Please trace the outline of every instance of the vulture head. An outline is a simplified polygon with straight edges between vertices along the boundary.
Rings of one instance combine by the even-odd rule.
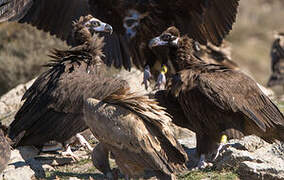
[[[75,41],[78,45],[81,44],[82,44],[90,39],[91,39],[94,34],[95,33],[102,32],[111,34],[113,31],[112,26],[111,26],[108,24],[99,20],[100,19],[95,18],[91,15],[86,15],[88,16],[81,16],[78,21],[74,22],[73,25],[73,37]]]
[[[125,33],[128,39],[132,39],[136,35],[137,31],[137,29],[140,25],[140,21],[146,16],[147,16],[147,13],[142,14],[137,11],[138,10],[130,9],[127,13],[123,20],[123,26],[125,29]]]
[[[176,47],[178,46],[178,44],[180,37],[180,33],[178,29],[176,27],[172,26],[173,27],[170,27],[166,30],[159,36],[152,39],[149,43],[149,47],[152,48],[159,46],[163,46]]]

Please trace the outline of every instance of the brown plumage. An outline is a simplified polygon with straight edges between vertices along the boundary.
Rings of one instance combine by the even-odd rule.
[[[130,93],[128,89],[121,89],[100,101],[90,97],[85,103],[86,107],[86,122],[96,137],[101,142],[100,148],[107,149],[111,152],[120,170],[128,177],[137,177],[142,176],[147,172],[156,176],[160,179],[174,179],[174,173],[178,172],[184,169],[187,158],[186,153],[176,139],[174,138],[173,133],[169,127],[169,123],[171,123],[171,119],[162,107],[158,106],[156,102],[150,99],[146,96],[141,96],[134,93]],[[103,163],[97,161],[93,164],[98,165]],[[105,152],[105,150],[100,150],[101,152]]]
[[[6,167],[8,163],[8,162],[10,159],[11,152],[9,142],[6,136],[7,134],[6,135],[7,131],[7,128],[1,125],[1,122],[0,125],[0,175],[2,172]]]
[[[221,135],[226,134],[231,138],[238,138],[244,135],[254,134],[269,142],[277,140],[284,141],[284,119],[283,115],[277,107],[259,88],[253,80],[241,72],[233,70],[221,65],[209,64],[193,56],[193,40],[186,36],[180,37],[178,29],[174,27],[170,27],[151,42],[152,46],[164,45],[170,47],[170,52],[171,58],[178,72],[172,79],[171,85],[169,89],[160,93],[156,98],[171,96],[171,98],[175,98],[174,102],[181,108],[187,121],[183,126],[187,126],[196,133],[197,139],[197,152],[200,154],[207,154],[214,151],[215,145],[220,141]],[[168,100],[163,100],[157,99],[167,106]],[[175,124],[181,124],[185,123],[183,117],[181,122]]]
[[[284,83],[284,33],[279,32],[276,36],[276,37],[272,45],[271,52],[270,51],[271,59],[271,65],[272,73],[267,84],[268,87],[271,87],[277,85],[283,85]]]
[[[150,0],[53,0],[2,0],[0,3],[0,22],[9,20],[10,21],[16,20],[22,23],[28,23],[38,28],[51,33],[64,40],[70,45],[74,45],[71,31],[72,27],[71,22],[83,15],[90,14],[104,21],[110,23],[116,31],[110,36],[106,34],[105,39],[106,45],[103,50],[105,55],[104,62],[108,65],[113,65],[118,68],[123,66],[127,69],[131,69],[132,63],[142,70],[146,63],[152,67],[160,58],[151,52],[147,45],[149,40],[163,31],[169,25],[177,25],[183,33],[188,33],[194,39],[198,41],[202,44],[206,44],[208,41],[214,44],[220,44],[225,35],[230,31],[236,18],[238,4],[239,0],[170,0],[166,1]]]
[[[9,137],[14,141],[16,141],[16,145],[41,145],[50,140],[55,140],[59,142],[63,142],[70,138],[81,131],[87,128],[84,121],[83,110],[83,103],[84,99],[91,97],[102,99],[118,89],[128,85],[125,81],[111,78],[104,77],[104,71],[105,67],[101,58],[103,55],[102,51],[103,43],[103,38],[98,36],[95,32],[92,36],[91,31],[109,31],[110,27],[102,22],[90,16],[80,17],[78,22],[74,23],[74,37],[80,45],[66,50],[54,50],[51,56],[53,60],[47,65],[51,68],[40,75],[26,92],[22,99],[26,101],[15,116],[15,120],[11,123],[10,128]],[[101,30],[96,30],[98,28]]]

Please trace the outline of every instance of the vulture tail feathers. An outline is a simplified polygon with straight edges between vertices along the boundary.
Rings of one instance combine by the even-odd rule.
[[[182,147],[174,137],[169,125],[171,121],[170,115],[166,112],[164,108],[158,105],[156,101],[152,99],[150,99],[146,96],[142,96],[135,93],[131,93],[128,89],[124,89],[118,93],[116,92],[109,96],[104,99],[103,102],[118,105],[123,107],[135,113],[143,119],[149,131],[158,139],[161,144],[162,149],[157,153],[161,159],[163,161],[167,164],[169,169],[173,172],[179,172],[185,169],[185,163],[187,160],[187,156],[185,152]],[[92,102],[95,106],[99,101],[92,99]]]

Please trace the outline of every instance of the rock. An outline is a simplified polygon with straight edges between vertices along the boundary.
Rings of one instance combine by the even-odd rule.
[[[38,178],[43,178],[45,177],[45,173],[40,163],[36,161],[33,158],[26,160],[25,161],[21,155],[21,152],[17,149],[16,149],[11,152],[11,158],[7,168],[4,170],[0,177],[0,180],[19,180],[17,179],[25,180],[29,180],[35,177]]]
[[[35,79],[32,80],[24,84],[21,84],[16,87],[5,94],[0,98],[0,116],[1,122],[5,125],[9,125],[17,111],[21,106],[24,102],[25,101],[21,101],[21,99],[26,90],[31,86]]]
[[[240,140],[234,140],[230,141],[230,145],[220,155],[217,159],[215,163],[216,169],[220,170],[225,169],[231,169],[236,170],[242,179],[284,179],[284,144],[277,144],[279,143],[269,144],[255,136],[248,136]]]

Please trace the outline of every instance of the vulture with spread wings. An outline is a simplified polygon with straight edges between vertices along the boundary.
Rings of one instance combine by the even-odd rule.
[[[72,40],[72,22],[83,15],[90,14],[112,25],[116,31],[111,35],[105,35],[106,46],[104,48],[104,54],[106,55],[103,59],[107,65],[113,65],[118,68],[123,67],[129,71],[133,64],[141,70],[148,65],[152,68],[156,63],[161,64],[167,59],[162,53],[165,49],[158,48],[152,52],[148,46],[148,41],[153,37],[161,33],[164,29],[170,25],[174,25],[178,27],[182,33],[187,33],[192,38],[203,44],[210,42],[218,46],[231,29],[236,17],[238,4],[239,0],[170,0],[166,1],[158,0],[47,0],[2,0],[0,3],[0,22],[7,21],[18,21],[22,23],[28,23],[38,28],[51,33],[64,40],[70,45],[77,43]]]
[[[277,85],[284,85],[284,33],[280,32],[278,33],[277,33],[276,37],[272,45],[271,52],[270,51],[271,59],[271,67],[272,73],[267,84],[268,87],[271,87]]]
[[[241,72],[226,67],[222,65],[209,64],[197,58],[193,55],[194,49],[194,41],[187,36],[180,36],[179,30],[174,27],[170,27],[159,36],[155,38],[150,42],[149,46],[169,46],[171,58],[175,67],[178,71],[176,75],[172,78],[171,85],[167,91],[157,92],[156,97],[161,104],[168,108],[168,112],[180,118],[173,121],[178,125],[191,129],[196,133],[197,143],[197,151],[200,156],[199,168],[207,165],[204,156],[214,151],[218,142],[225,143],[227,136],[230,138],[238,138],[247,135],[254,134],[264,139],[265,141],[272,142],[276,140],[284,141],[284,116],[273,102],[261,91],[256,82]],[[176,115],[175,113],[181,114],[183,111],[183,115]],[[219,151],[217,151],[216,159]]]

